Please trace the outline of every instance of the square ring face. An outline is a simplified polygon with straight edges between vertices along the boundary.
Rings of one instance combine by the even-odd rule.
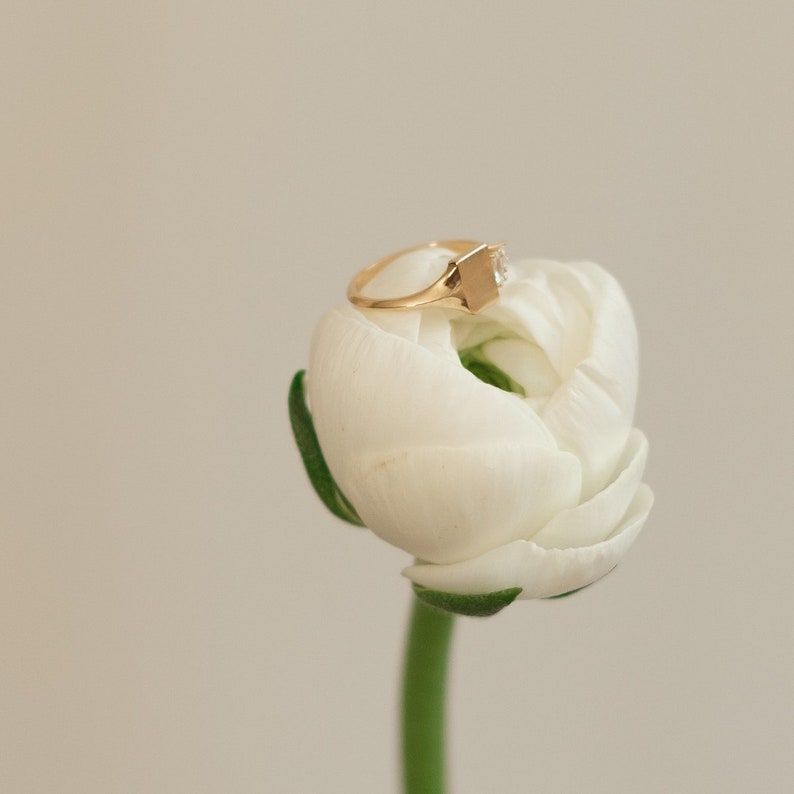
[[[461,289],[467,308],[475,314],[483,310],[498,300],[499,293],[491,255],[487,245],[483,245],[455,260],[461,281]]]

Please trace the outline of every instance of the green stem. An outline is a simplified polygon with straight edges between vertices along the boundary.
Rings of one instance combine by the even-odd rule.
[[[445,794],[445,702],[448,659],[454,619],[454,614],[431,607],[414,597],[413,607],[405,654],[402,696],[402,749],[404,794]]]

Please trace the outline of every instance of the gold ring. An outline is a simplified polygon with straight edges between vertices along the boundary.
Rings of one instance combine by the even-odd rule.
[[[475,241],[463,240],[443,240],[430,242],[403,250],[386,257],[365,268],[355,276],[348,287],[347,296],[350,302],[360,307],[378,309],[412,309],[427,306],[448,307],[474,314],[480,312],[498,300],[500,288],[506,279],[506,256],[503,243],[491,245]],[[361,290],[379,273],[396,260],[409,253],[428,248],[448,249],[454,252],[443,275],[427,288],[406,296],[387,299],[372,299],[361,294]]]

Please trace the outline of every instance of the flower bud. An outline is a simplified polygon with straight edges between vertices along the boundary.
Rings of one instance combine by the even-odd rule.
[[[366,526],[383,539],[418,558],[403,573],[421,588],[459,595],[478,595],[520,587],[520,598],[552,597],[586,586],[611,571],[636,537],[651,508],[652,493],[641,481],[649,445],[641,431],[632,427],[638,376],[636,327],[625,296],[615,279],[595,264],[529,260],[512,263],[498,301],[477,315],[432,306],[414,310],[360,309],[348,304],[331,310],[322,318],[314,334],[307,380],[309,406],[320,447],[334,481]],[[417,251],[392,264],[370,286],[373,296],[414,292],[437,279],[448,256],[437,248]]]

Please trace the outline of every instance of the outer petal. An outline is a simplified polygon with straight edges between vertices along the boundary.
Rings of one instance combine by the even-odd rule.
[[[583,587],[599,579],[612,569],[632,544],[643,525],[653,502],[653,497],[649,488],[642,484],[621,523],[607,540],[591,546],[566,549],[545,549],[530,541],[515,541],[467,561],[449,565],[417,564],[404,569],[403,574],[416,583],[431,589],[460,594],[480,594],[516,587],[522,587],[521,599],[550,597]]]
[[[440,359],[427,349],[381,329],[352,307],[333,309],[323,317],[314,335],[307,385],[309,402],[320,443],[332,474],[344,492],[350,493],[350,484],[344,474],[350,456],[385,450],[396,451],[419,447],[457,447],[515,441],[556,450],[556,441],[535,412],[516,395],[506,393],[479,381],[457,362]]]
[[[550,522],[531,538],[533,542],[548,549],[591,545],[600,542],[610,535],[628,508],[636,492],[644,470],[648,448],[647,440],[641,431],[635,427],[631,432],[615,477],[609,485],[587,501],[571,509],[560,512]]]
[[[578,289],[589,300],[591,323],[588,351],[571,374],[559,387],[541,412],[542,417],[562,448],[575,453],[582,461],[584,472],[584,495],[589,496],[604,488],[620,457],[632,424],[637,388],[638,360],[636,329],[630,307],[618,283],[596,264],[584,263],[569,268],[568,284],[571,291]]]
[[[375,298],[387,298],[412,294],[435,282],[444,272],[452,252],[445,248],[415,250],[401,257],[375,276],[363,289],[363,294]],[[427,347],[422,328],[427,322],[431,318],[442,336],[441,326],[447,326],[447,338],[449,333],[449,323],[444,310],[426,309],[413,311],[360,310],[361,314],[374,324],[386,331]],[[456,353],[447,339],[444,358]]]
[[[541,260],[525,260],[511,265],[510,279],[503,289],[500,301],[487,311],[480,322],[493,322],[537,344],[560,376],[561,382],[546,404],[540,403],[540,414],[562,448],[574,453],[582,460],[584,471],[584,495],[590,496],[603,488],[621,455],[632,423],[637,387],[637,346],[636,329],[630,307],[619,285],[611,275],[593,263],[565,264]]]
[[[343,466],[341,480],[344,491],[359,512],[365,524],[385,540],[428,562],[450,563],[471,558],[516,539],[529,537],[555,515],[578,502],[581,486],[581,465],[573,455],[517,442],[501,442],[462,448],[418,447],[350,457]]]

